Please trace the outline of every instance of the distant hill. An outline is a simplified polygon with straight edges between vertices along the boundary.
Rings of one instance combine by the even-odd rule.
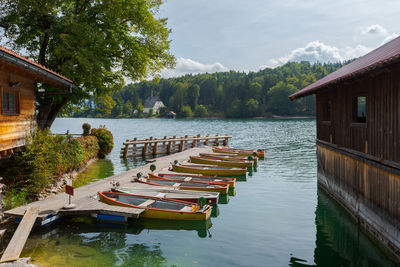
[[[75,117],[142,117],[143,103],[152,95],[160,97],[166,107],[161,109],[159,116],[163,116],[170,110],[175,111],[179,117],[198,116],[214,116],[236,118],[245,118],[276,115],[283,116],[315,116],[315,103],[314,96],[307,97],[293,102],[289,101],[288,96],[343,66],[343,63],[313,64],[306,62],[290,62],[282,66],[274,68],[268,68],[255,72],[246,73],[234,71],[181,76],[176,78],[161,79],[157,81],[151,81],[129,84],[119,91],[114,93],[108,98],[102,98],[91,104],[83,111],[74,113]],[[133,113],[136,108],[139,112]]]

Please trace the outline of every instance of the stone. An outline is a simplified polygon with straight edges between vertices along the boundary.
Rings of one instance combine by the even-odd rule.
[[[28,257],[26,258],[21,258],[16,261],[3,263],[0,263],[0,267],[36,267],[36,266],[30,263],[30,258]]]

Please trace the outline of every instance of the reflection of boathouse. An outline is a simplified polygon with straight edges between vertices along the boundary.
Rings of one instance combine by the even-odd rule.
[[[318,183],[347,209],[372,234],[400,257],[400,79],[400,37],[399,37],[323,78],[290,96],[292,100],[316,93],[317,129]]]

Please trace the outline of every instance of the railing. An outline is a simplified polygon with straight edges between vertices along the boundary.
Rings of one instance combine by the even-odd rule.
[[[202,136],[201,137],[199,133],[197,136],[188,136],[188,135],[180,137],[173,136],[173,137],[154,138],[152,137],[145,139],[139,139],[135,138],[132,140],[126,140],[123,144],[124,146],[121,150],[120,158],[134,157],[145,156],[163,154],[170,154],[180,152],[187,149],[195,147],[199,145],[214,145],[218,144],[227,146],[230,138],[233,138],[227,134],[223,136],[216,134],[212,136],[208,134],[206,136]]]

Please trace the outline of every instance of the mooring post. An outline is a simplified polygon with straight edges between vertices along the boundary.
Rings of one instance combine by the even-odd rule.
[[[123,158],[127,158],[127,156],[128,152],[129,144],[128,145],[129,140],[127,138],[123,153]]]
[[[224,135],[226,136],[224,140],[225,143],[224,146],[229,146],[229,141],[228,134]]]
[[[206,145],[207,146],[209,141],[208,136],[209,138],[209,134],[208,133],[205,137],[204,145]]]
[[[133,157],[137,152],[136,149],[137,151],[136,143],[135,143],[137,140],[136,136],[133,140],[134,144],[133,145],[132,151],[133,149],[132,153]]]
[[[146,142],[144,142],[143,148],[142,151],[142,156],[145,156],[146,155],[148,143]],[[147,139],[144,140],[147,141],[149,140]]]
[[[218,144],[219,138],[219,134],[218,133],[215,135],[216,137],[214,141],[214,144],[212,145],[216,146],[217,142]]]

